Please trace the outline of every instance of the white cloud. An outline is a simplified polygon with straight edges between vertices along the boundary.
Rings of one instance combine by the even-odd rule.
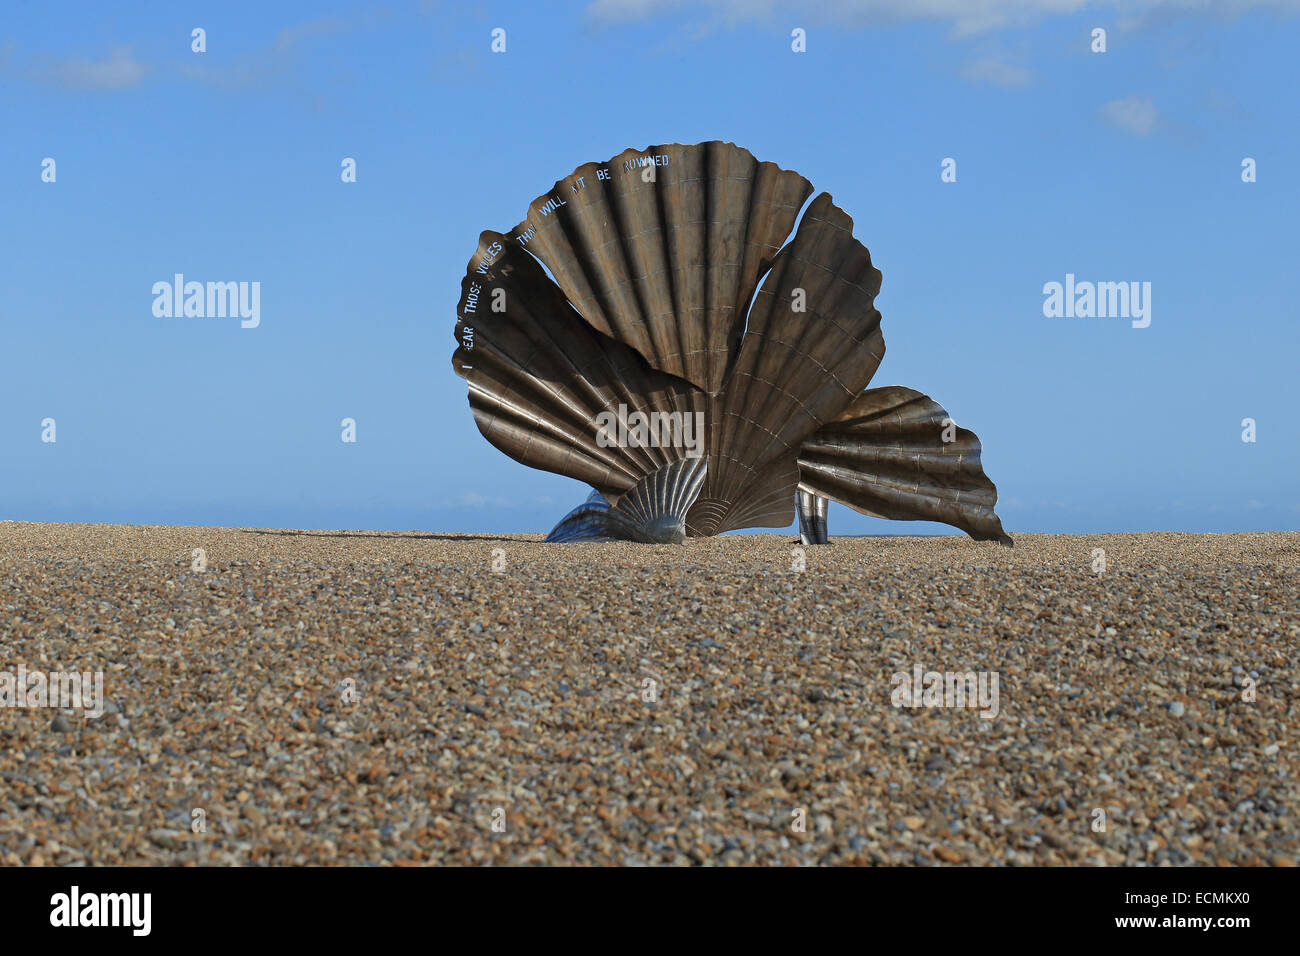
[[[1136,95],[1132,95],[1108,102],[1100,108],[1099,115],[1114,126],[1140,137],[1147,137],[1156,130],[1160,121],[1159,113],[1153,98]]]
[[[461,495],[460,505],[467,507],[491,507],[497,509],[518,507],[518,502],[499,497],[485,496],[475,492],[466,492]]]
[[[389,15],[382,7],[364,16],[348,20],[325,16],[282,29],[270,45],[248,49],[231,61],[223,61],[211,56],[190,58],[179,68],[183,78],[211,86],[231,90],[254,90],[269,87],[286,77],[300,72],[303,64],[302,49],[326,38],[346,36],[360,30],[373,28],[381,24]]]
[[[1033,72],[1025,68],[1009,64],[994,58],[984,58],[968,64],[962,71],[963,77],[970,82],[982,85],[990,85],[1010,89],[1022,88],[1030,85],[1034,79]]]
[[[96,60],[77,58],[56,58],[48,55],[34,60],[31,69],[31,76],[35,81],[74,90],[120,90],[139,86],[143,81],[148,69],[127,50],[118,49],[111,52],[107,58]]]
[[[232,61],[223,61],[206,57],[195,58],[182,63],[180,70],[182,76],[186,79],[211,86],[231,90],[253,90],[263,88],[290,72],[294,50],[303,39],[323,34],[309,31],[300,32],[296,29],[286,29],[280,33],[273,45],[244,52]]]
[[[732,22],[801,17],[809,24],[828,24],[851,27],[921,21],[948,23],[959,34],[979,33],[1003,27],[1025,25],[1041,17],[1093,11],[1107,15],[1143,13],[1161,9],[1225,15],[1236,14],[1253,9],[1300,11],[1300,0],[784,0],[704,0],[699,5]],[[586,11],[591,20],[609,24],[641,19],[687,6],[684,0],[591,0]]]

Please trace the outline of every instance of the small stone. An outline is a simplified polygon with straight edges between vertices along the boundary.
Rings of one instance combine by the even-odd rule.
[[[1300,532],[1236,535],[1019,536],[1015,550],[995,550],[961,536],[848,538],[816,553],[816,574],[791,575],[787,535],[695,537],[672,551],[625,542],[544,545],[539,535],[506,536],[511,573],[489,577],[481,536],[17,523],[0,525],[0,628],[32,667],[104,670],[103,720],[60,706],[0,716],[0,864],[115,866],[618,865],[1243,865],[1300,863],[1300,785],[1294,763],[1300,677],[1289,665],[1300,627],[1277,610],[1300,605],[1300,575],[1289,573],[1300,550]],[[997,721],[954,710],[891,706],[886,675],[992,669],[1007,690]],[[226,561],[216,575],[177,574],[177,560],[201,545]],[[1230,683],[1233,666],[1272,690],[1251,706]],[[1090,546],[1122,556],[1123,573],[1087,574]],[[364,691],[359,700],[341,701],[337,682],[350,675]],[[504,834],[486,825],[495,807],[505,809]],[[804,810],[807,833],[791,832],[792,809]],[[1105,810],[1105,832],[1091,832],[1095,809]]]
[[[1174,701],[1169,704],[1169,713],[1174,717],[1182,717],[1185,712],[1185,705],[1180,701]]]
[[[171,830],[164,828],[153,829],[149,833],[149,839],[156,844],[168,849],[174,849],[186,840],[186,833],[179,831]]]
[[[57,733],[69,733],[73,731],[73,726],[69,719],[63,714],[59,712],[54,718],[50,726],[51,730]]]

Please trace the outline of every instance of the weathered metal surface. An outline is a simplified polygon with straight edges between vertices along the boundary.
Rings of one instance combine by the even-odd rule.
[[[612,507],[597,491],[562,519],[547,537],[547,542],[589,540],[627,539],[650,543],[681,543],[686,539],[685,517],[704,480],[707,465],[703,459],[682,459],[655,472],[640,481]]]
[[[567,299],[594,328],[632,347],[656,368],[682,378],[711,393],[720,389],[755,288],[793,227],[800,208],[813,189],[800,174],[757,161],[748,151],[729,143],[709,142],[690,146],[673,144],[623,152],[606,163],[585,163],[530,205],[528,217],[510,233],[547,266]]]
[[[845,503],[863,513],[889,519],[938,521],[958,527],[978,540],[997,540],[1010,547],[1012,539],[1006,535],[994,510],[998,491],[981,469],[981,444],[973,432],[956,426],[943,407],[922,393],[898,385],[865,390],[835,421],[820,429],[804,443],[800,456],[801,490]]]
[[[704,535],[749,526],[787,527],[793,519],[793,501],[797,478],[793,464],[803,441],[842,410],[869,383],[885,352],[875,300],[882,276],[872,265],[868,249],[852,237],[852,220],[823,192],[811,202],[791,243],[779,252],[754,301],[736,362],[721,394],[710,402],[710,470],[701,498],[719,514],[715,525],[703,515],[703,506],[687,520]],[[773,506],[764,517],[748,513],[740,504],[756,486],[772,488]]]
[[[805,545],[816,545],[828,543],[828,502],[826,498],[801,489],[796,494],[796,511],[801,543]]]
[[[452,359],[456,371],[470,383],[470,404],[481,432],[495,446],[522,464],[578,478],[615,499],[644,477],[686,455],[688,449],[668,447],[602,447],[598,442],[598,416],[606,412],[618,416],[620,408],[693,415],[704,410],[704,393],[671,375],[651,369],[632,349],[591,329],[571,307],[535,259],[496,232],[484,231],[463,283],[457,335],[460,345]],[[493,311],[493,299],[499,291],[501,311]]]
[[[473,415],[487,440],[519,462],[586,481],[605,497],[576,509],[552,534],[619,533],[638,540],[675,535],[675,526],[646,531],[671,494],[687,535],[709,535],[744,527],[787,527],[795,517],[796,491],[834,498],[870,514],[946,521],[980,538],[1006,539],[992,510],[997,494],[978,467],[978,440],[953,449],[888,448],[881,389],[864,392],[885,353],[875,301],[882,280],[865,246],[852,236],[852,219],[822,192],[794,224],[813,187],[800,174],[755,159],[734,144],[713,142],[625,151],[606,163],[586,163],[532,203],[527,218],[507,234],[483,232],[461,288],[453,366],[469,383]],[[929,439],[910,418],[900,437],[922,447]],[[651,497],[628,509],[619,511],[620,499],[635,489]],[[597,423],[618,416],[617,442]]]

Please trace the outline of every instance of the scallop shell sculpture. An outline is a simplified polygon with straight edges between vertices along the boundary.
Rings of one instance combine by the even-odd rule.
[[[880,314],[873,305],[882,281],[867,249],[852,235],[852,219],[823,192],[804,206],[814,189],[802,175],[756,159],[745,149],[717,141],[626,151],[605,163],[586,163],[533,202],[525,219],[508,233],[484,231],[461,286],[453,367],[469,384],[469,402],[479,429],[491,444],[523,464],[577,478],[596,491],[559,523],[547,540],[624,539],[659,543],[750,527],[788,527],[797,514],[804,543],[825,543],[827,498],[882,518],[947,522],[977,539],[1012,544],[995,513],[996,489],[980,468],[981,443],[929,397],[903,387],[867,388],[885,354]]]

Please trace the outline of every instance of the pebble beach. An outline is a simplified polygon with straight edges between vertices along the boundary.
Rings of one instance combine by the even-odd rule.
[[[1300,533],[1017,535],[1014,550],[961,537],[843,537],[802,550],[790,534],[732,535],[664,547],[621,543],[547,544],[537,535],[309,531],[0,522],[0,672],[103,672],[103,715],[50,707],[0,707],[0,865],[1296,865],[1300,860]],[[985,676],[996,705],[897,699],[929,673]]]

